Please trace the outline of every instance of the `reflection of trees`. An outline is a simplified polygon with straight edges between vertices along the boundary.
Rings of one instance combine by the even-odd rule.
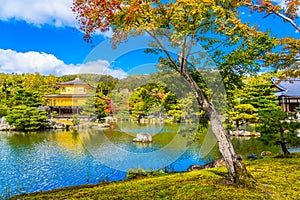
[[[29,151],[33,149],[46,144],[47,145],[55,145],[51,142],[55,142],[57,146],[61,147],[67,150],[70,150],[74,152],[78,152],[83,146],[81,141],[79,137],[79,133],[77,132],[64,131],[58,130],[59,131],[50,130],[52,131],[48,131],[33,133],[29,133],[15,132],[7,137],[7,144],[12,148],[14,152],[18,153],[19,152],[20,153],[24,151]]]
[[[205,123],[201,124],[199,124],[197,132],[195,132],[194,142],[198,147],[197,151],[197,155],[201,158],[207,160],[211,160],[216,159],[221,157],[221,155],[218,149],[217,142],[216,138],[215,137],[212,132],[211,127],[207,127],[207,124]]]
[[[192,132],[196,127],[193,126],[193,124],[168,124],[164,123],[158,124],[151,123],[147,124],[140,124],[132,122],[120,122],[115,124],[115,129],[105,130],[103,131],[107,138],[111,141],[122,141],[131,144],[133,139],[137,133],[147,133],[153,135],[153,140],[152,144],[157,148],[160,148],[165,146],[171,142],[177,134],[184,138],[183,140],[193,140],[189,138],[193,136]]]
[[[256,154],[260,154],[263,151],[270,151],[273,153],[279,153],[280,151],[280,147],[276,145],[264,145],[264,143],[258,139],[256,138],[252,138],[248,140],[242,139],[244,138],[239,138],[233,137],[231,140],[235,148],[237,153],[241,154],[242,156],[246,156],[252,153]]]
[[[32,148],[36,145],[44,142],[47,138],[47,137],[45,134],[33,133],[31,133],[13,132],[7,137],[7,141],[8,145],[12,147],[12,149],[16,150],[21,149],[21,151],[24,149],[28,149]]]

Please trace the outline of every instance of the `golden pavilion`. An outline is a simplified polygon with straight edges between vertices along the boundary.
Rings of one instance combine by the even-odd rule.
[[[78,78],[75,78],[77,79],[71,81],[65,82],[57,83],[60,89],[60,94],[55,94],[45,95],[46,100],[47,98],[49,108],[51,113],[56,112],[57,112],[59,118],[70,118],[75,114],[80,114],[87,99],[94,96],[92,93],[94,88],[94,87]]]

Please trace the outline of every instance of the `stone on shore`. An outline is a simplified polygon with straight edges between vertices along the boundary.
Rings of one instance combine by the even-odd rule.
[[[258,137],[262,135],[258,132],[252,132],[244,130],[239,130],[231,131],[230,129],[229,134],[232,136],[251,136]]]
[[[226,165],[225,161],[222,157],[222,159],[215,160],[204,165],[190,165],[188,169],[188,171],[193,171],[202,169],[211,168],[219,167],[224,166]]]

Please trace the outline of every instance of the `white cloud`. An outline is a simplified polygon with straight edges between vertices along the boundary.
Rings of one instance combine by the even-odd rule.
[[[114,77],[123,78],[127,77],[128,74],[121,69],[114,69],[110,68],[110,65],[108,61],[104,60],[99,60],[95,61],[91,61],[84,64],[77,65],[76,67],[79,67],[80,69],[79,73],[84,73],[97,74],[101,74],[110,75]]]
[[[119,78],[125,78],[128,74],[121,69],[114,69],[110,68],[110,64],[105,60],[99,60],[86,63],[82,64],[66,64],[51,54],[47,54],[43,52],[33,52],[33,51],[22,53],[24,52],[17,52],[13,50],[7,49],[9,50],[0,49],[0,72],[7,73],[31,73],[38,72],[45,75],[54,74],[59,76],[68,74],[87,73],[101,74],[110,75]]]
[[[79,25],[74,14],[71,9],[73,0],[0,0],[0,20],[5,21],[13,20],[24,21],[29,24],[39,27],[43,25],[49,25],[57,27],[66,27],[64,26],[73,27],[79,29]],[[95,34],[101,35],[105,38],[111,38],[112,34],[112,30],[102,33],[97,31]]]
[[[57,27],[68,26],[72,26],[72,27],[76,26],[76,22],[75,15],[73,14],[71,9],[72,5],[72,0],[1,0],[0,13],[0,20],[8,20],[13,19],[26,21],[28,24],[32,24],[38,26],[45,24],[53,25]]]

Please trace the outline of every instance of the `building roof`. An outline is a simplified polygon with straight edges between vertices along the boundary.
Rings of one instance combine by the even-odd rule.
[[[75,80],[64,82],[57,83],[57,85],[87,85],[94,88],[94,87],[78,78],[75,79]]]
[[[286,79],[281,81],[277,78],[272,78],[272,81],[275,86],[276,88],[277,86],[278,91],[275,92],[276,95],[279,96],[300,97],[300,78],[292,79]]]

